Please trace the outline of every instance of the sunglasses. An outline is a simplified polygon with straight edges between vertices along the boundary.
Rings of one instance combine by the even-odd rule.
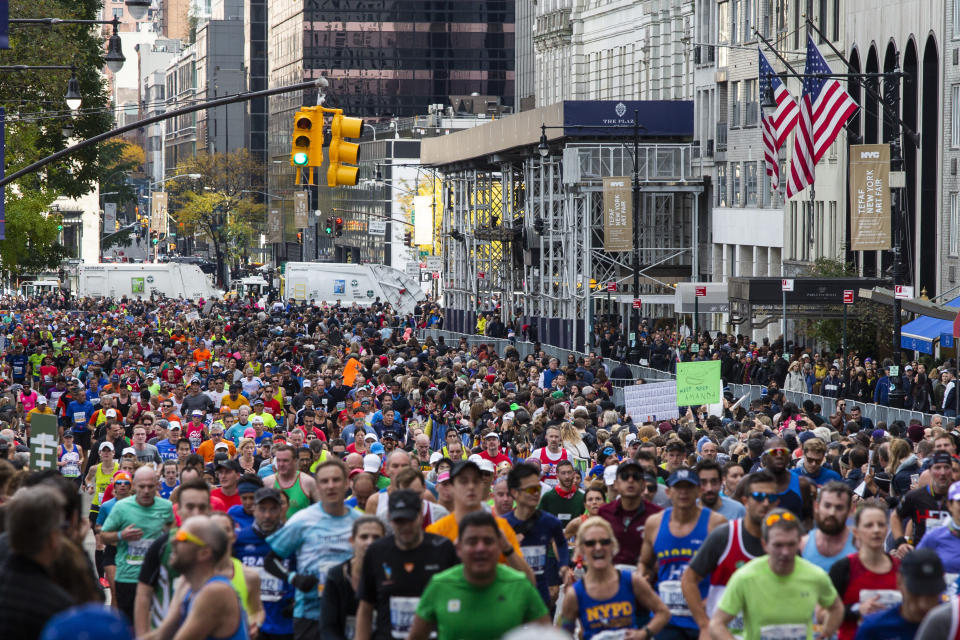
[[[203,547],[207,546],[206,542],[195,535],[181,528],[174,536],[174,540],[180,542],[189,542],[198,546]]]
[[[763,502],[765,501],[771,503],[777,502],[780,498],[779,494],[763,492],[753,492],[749,494],[752,499],[759,502]]]
[[[792,512],[786,511],[782,513],[774,513],[769,515],[765,520],[765,525],[769,527],[782,520],[786,522],[795,521],[796,517]]]
[[[131,486],[131,482],[127,481],[115,481],[114,484],[116,486]]]
[[[655,484],[651,484],[646,486],[646,488],[647,492],[652,494],[657,492],[657,485]]]
[[[531,487],[521,488],[520,491],[528,495],[532,496],[540,494],[541,490],[540,486],[529,486]]]
[[[789,455],[789,450],[784,447],[774,447],[764,451],[764,455],[777,456],[785,456]]]
[[[638,472],[625,472],[617,475],[618,479],[625,481],[631,481],[629,480],[637,481],[641,481],[642,475]]]
[[[600,539],[583,540],[583,545],[588,548],[593,548],[599,545],[599,546],[606,547],[612,544],[612,538],[604,538]]]

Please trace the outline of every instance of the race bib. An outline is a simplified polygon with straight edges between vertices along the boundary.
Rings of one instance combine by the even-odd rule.
[[[556,516],[561,522],[566,522],[570,520],[572,515],[573,514],[565,513],[561,513]]]
[[[930,516],[926,521],[926,530],[928,533],[934,529],[945,526],[949,523],[952,517],[947,511],[929,511]]]
[[[85,412],[80,411],[78,412],[74,412],[73,419],[75,423],[84,423],[86,420]]]
[[[807,625],[803,624],[782,624],[780,625],[769,625],[761,627],[760,632],[760,640],[806,640],[807,636]]]
[[[525,560],[535,575],[543,575],[546,562],[546,549],[545,545],[533,545],[531,546],[521,546],[521,551]]]
[[[142,538],[139,540],[127,542],[126,562],[131,565],[142,565],[146,554],[150,546],[156,538]]]
[[[277,602],[281,600],[283,591],[283,581],[270,573],[262,566],[257,567],[260,576],[261,586],[261,600],[265,602]]]
[[[864,589],[860,591],[860,597],[859,602],[861,606],[868,601],[876,597],[878,604],[884,608],[889,608],[902,602],[902,595],[900,591],[888,589]]]
[[[344,635],[347,640],[351,640],[355,637],[356,623],[356,615],[348,616],[345,621]]]
[[[401,639],[406,638],[413,621],[415,612],[419,601],[419,597],[409,597],[391,596],[389,600],[391,624],[391,637]]]
[[[660,582],[658,586],[659,595],[661,599],[668,607],[672,616],[692,616],[682,592],[680,580],[670,580]]]

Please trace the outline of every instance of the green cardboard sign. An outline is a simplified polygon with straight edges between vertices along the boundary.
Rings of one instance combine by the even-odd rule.
[[[30,434],[30,464],[31,468],[38,471],[51,470],[57,470],[58,424],[56,415],[36,414],[31,415]]]
[[[677,363],[677,406],[696,406],[719,403],[721,395],[721,376],[720,361],[703,361],[699,362]]]

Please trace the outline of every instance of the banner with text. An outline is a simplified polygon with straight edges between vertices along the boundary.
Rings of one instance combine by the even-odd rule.
[[[610,252],[633,251],[632,185],[631,177],[608,177],[603,179],[604,237],[604,251]]]
[[[30,465],[32,469],[39,471],[46,471],[57,470],[58,428],[57,415],[34,414],[31,419],[30,434]],[[76,462],[76,471],[79,476],[81,462],[78,455]]]
[[[432,245],[434,241],[433,235],[434,229],[434,224],[435,204],[433,195],[414,196],[414,245]]]
[[[632,385],[624,387],[624,405],[626,413],[630,415],[636,425],[640,425],[647,422],[673,419],[679,417],[678,409],[676,401],[676,381],[670,381]]]
[[[712,360],[710,361],[686,362],[678,363],[676,367],[676,386],[677,392],[676,405],[681,406],[694,406],[707,405],[719,403],[722,390],[720,360]]]
[[[269,211],[268,222],[267,242],[272,243],[278,243],[282,242],[281,225],[281,213],[279,209],[272,209]]]
[[[150,231],[157,231],[162,233],[166,232],[167,212],[168,201],[166,192],[154,192],[152,195],[151,206]]]
[[[309,227],[308,204],[308,193],[305,191],[298,191],[294,193],[294,227],[297,229],[304,229]]]
[[[890,146],[883,144],[872,144],[868,145],[850,145],[850,154],[851,250],[860,251],[886,250],[891,248],[891,220],[889,176],[890,172]]]

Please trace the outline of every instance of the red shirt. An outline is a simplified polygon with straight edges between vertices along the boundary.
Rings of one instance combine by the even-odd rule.
[[[497,457],[491,457],[488,452],[485,450],[479,454],[481,458],[491,461],[495,467],[502,462],[511,463],[510,458],[506,455],[498,451]]]
[[[239,493],[230,496],[224,495],[222,488],[217,488],[211,491],[211,505],[214,505],[214,498],[219,499],[223,504],[225,508],[221,509],[225,512],[231,507],[237,505],[241,505],[242,503]]]
[[[605,504],[600,507],[598,514],[610,523],[619,545],[619,551],[612,560],[616,564],[623,564],[636,565],[642,548],[644,528],[646,520],[650,515],[661,511],[662,508],[648,501],[642,501],[639,508],[634,511],[627,511],[622,506],[621,499],[619,498],[614,502]]]

